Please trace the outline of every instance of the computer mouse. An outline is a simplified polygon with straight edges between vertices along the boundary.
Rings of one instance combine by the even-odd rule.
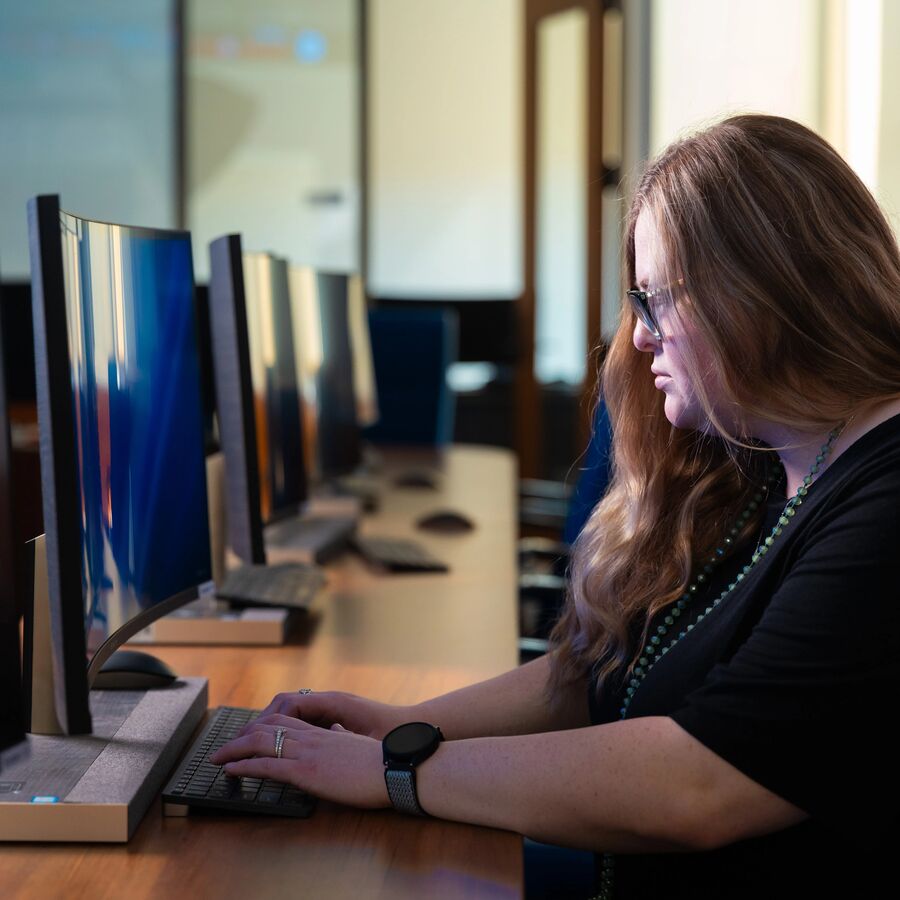
[[[447,534],[462,533],[472,530],[475,526],[471,519],[459,512],[444,509],[436,511],[419,518],[416,523],[417,527],[424,530]]]
[[[429,472],[422,470],[411,470],[397,475],[394,480],[394,486],[400,488],[422,489],[429,490],[436,490],[438,486],[437,478]]]
[[[119,650],[112,654],[95,677],[92,687],[101,690],[141,690],[171,686],[178,676],[165,662],[150,654],[131,650]]]

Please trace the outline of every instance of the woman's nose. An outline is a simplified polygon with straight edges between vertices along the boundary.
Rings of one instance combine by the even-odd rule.
[[[658,341],[655,337],[636,315],[632,337],[634,345],[639,352],[653,352]]]

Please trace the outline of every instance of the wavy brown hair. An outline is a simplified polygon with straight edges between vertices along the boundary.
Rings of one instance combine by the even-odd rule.
[[[596,507],[573,548],[568,602],[552,636],[551,692],[595,670],[599,690],[611,675],[632,668],[647,638],[649,622],[659,610],[680,596],[760,487],[767,455],[740,427],[745,415],[816,434],[879,401],[900,395],[900,256],[892,230],[870,192],[830,145],[806,127],[781,117],[741,114],[673,144],[648,166],[636,188],[627,221],[623,273],[627,288],[635,285],[635,224],[643,210],[654,217],[668,283],[682,279],[688,302],[675,304],[712,354],[712,364],[736,426],[727,427],[703,387],[709,375],[697,358],[687,360],[694,389],[710,424],[704,432],[675,429],[664,416],[664,396],[655,388],[648,358],[632,344],[635,316],[626,303],[602,371],[600,390],[608,406],[613,430],[613,474],[607,494]],[[735,545],[760,529],[761,509],[747,521]]]

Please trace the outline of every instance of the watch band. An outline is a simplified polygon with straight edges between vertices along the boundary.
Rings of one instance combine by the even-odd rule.
[[[396,769],[386,768],[385,773],[385,781],[389,797],[394,808],[398,811],[417,816],[428,816],[418,803],[416,787],[416,774],[414,769]]]
[[[382,742],[385,782],[389,799],[395,809],[404,813],[420,816],[427,816],[418,801],[417,792],[416,767],[431,757],[444,739],[439,727],[420,721],[401,724],[386,734]]]

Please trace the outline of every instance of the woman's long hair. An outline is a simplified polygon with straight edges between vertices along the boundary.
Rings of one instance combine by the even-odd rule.
[[[633,667],[646,641],[649,622],[657,612],[682,594],[761,486],[766,457],[739,427],[745,417],[759,418],[816,434],[869,405],[900,394],[900,255],[890,226],[867,188],[827,142],[797,122],[767,115],[740,115],[673,144],[648,166],[636,190],[628,217],[624,251],[626,288],[635,286],[635,224],[643,210],[654,218],[667,282],[683,281],[676,313],[689,319],[707,352],[705,361],[687,355],[692,386],[710,424],[703,432],[674,429],[664,417],[664,396],[655,389],[649,359],[631,343],[636,317],[626,303],[602,371],[601,388],[613,426],[613,473],[609,490],[590,517],[573,549],[569,599],[552,636],[551,691],[596,671],[599,691],[610,675]],[[711,369],[731,415],[723,417],[705,390]],[[761,508],[733,541],[738,544],[760,528]]]

